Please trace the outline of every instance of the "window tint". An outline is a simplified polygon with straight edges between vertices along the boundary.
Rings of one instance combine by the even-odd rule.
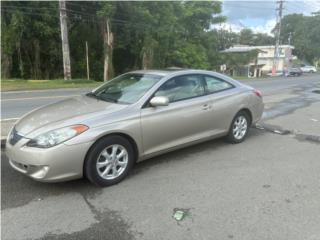
[[[182,76],[174,77],[163,84],[155,94],[155,96],[163,96],[168,97],[169,101],[169,102],[173,102],[181,100],[195,97],[199,96],[204,95],[204,88],[202,82],[202,77],[198,75],[186,75]]]
[[[233,88],[233,85],[225,81],[209,76],[204,76],[207,86],[208,91],[211,93],[212,93],[228,89]]]

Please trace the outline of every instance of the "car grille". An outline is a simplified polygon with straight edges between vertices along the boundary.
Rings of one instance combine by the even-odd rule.
[[[9,137],[9,142],[11,145],[15,145],[18,141],[22,139],[23,136],[19,135],[14,127]]]

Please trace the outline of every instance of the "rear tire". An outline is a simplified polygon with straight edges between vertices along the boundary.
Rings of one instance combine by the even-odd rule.
[[[232,122],[230,127],[229,132],[226,138],[228,142],[232,143],[234,144],[243,142],[245,139],[249,130],[250,124],[250,118],[248,114],[244,111],[241,111],[237,113]]]
[[[87,179],[93,183],[101,187],[104,187],[116,184],[123,180],[126,177],[133,166],[135,161],[134,158],[134,151],[132,146],[128,140],[120,136],[115,135],[103,138],[96,142],[89,151],[86,158],[84,168],[84,172]]]

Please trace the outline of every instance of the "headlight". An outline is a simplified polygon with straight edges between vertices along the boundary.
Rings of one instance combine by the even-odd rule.
[[[72,125],[74,126],[70,126],[50,131],[39,135],[33,139],[30,140],[26,145],[30,147],[47,148],[49,148],[55,146],[72,138],[82,133],[88,129],[88,127],[84,125]]]

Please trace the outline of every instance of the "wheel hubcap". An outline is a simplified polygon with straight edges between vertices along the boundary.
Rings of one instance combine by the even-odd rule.
[[[128,153],[127,151],[124,147],[120,145],[115,144],[109,146],[102,151],[99,156],[96,163],[96,168],[98,173],[100,177],[104,178],[102,179],[110,180],[114,179],[118,177],[123,173],[127,166],[128,162]]]
[[[233,129],[233,133],[234,137],[238,140],[240,140],[245,136],[248,127],[246,118],[243,116],[238,116],[234,122]]]

